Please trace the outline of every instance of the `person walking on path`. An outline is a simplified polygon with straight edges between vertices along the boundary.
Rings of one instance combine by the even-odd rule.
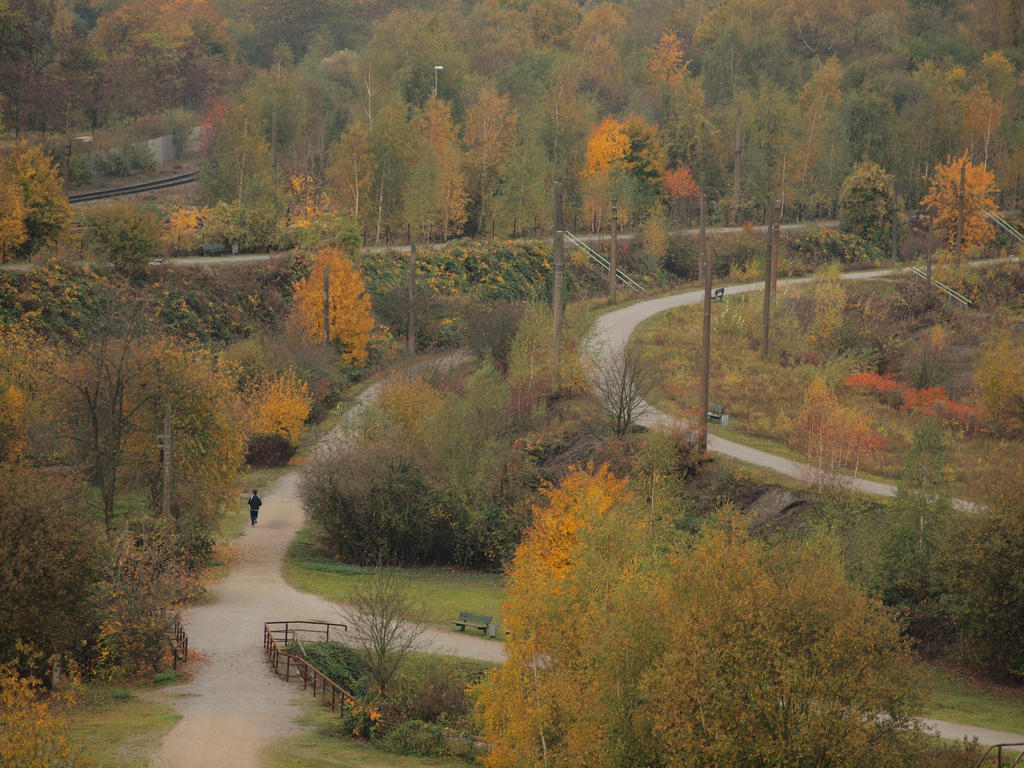
[[[259,496],[256,489],[254,489],[252,495],[248,501],[250,513],[251,525],[256,525],[259,510],[262,504],[262,500]]]

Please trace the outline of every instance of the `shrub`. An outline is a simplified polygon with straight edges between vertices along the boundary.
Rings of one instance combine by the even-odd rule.
[[[819,227],[809,227],[805,234],[787,239],[785,245],[791,257],[810,266],[814,266],[838,262],[845,265],[866,265],[882,259],[882,253],[873,247],[859,236]]]
[[[286,437],[279,433],[261,434],[254,435],[249,438],[246,450],[245,459],[249,466],[255,468],[278,467],[287,465],[296,452],[296,447],[290,443]]]
[[[85,251],[93,259],[113,262],[116,267],[123,268],[139,265],[147,261],[158,252],[161,234],[161,227],[158,214],[153,208],[136,203],[111,203],[95,209],[86,216]]]
[[[423,722],[422,720],[408,720],[389,730],[381,741],[381,746],[388,751],[398,754],[422,757],[441,756],[446,754],[444,728],[440,725]]]

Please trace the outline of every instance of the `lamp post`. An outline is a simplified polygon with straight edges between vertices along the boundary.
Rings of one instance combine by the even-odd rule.
[[[439,72],[444,70],[444,67],[441,65],[436,65],[433,67],[434,71],[434,89],[433,94],[436,99],[438,90],[438,76]]]

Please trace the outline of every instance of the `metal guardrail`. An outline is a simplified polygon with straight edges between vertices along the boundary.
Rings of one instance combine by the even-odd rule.
[[[332,712],[347,702],[357,703],[356,698],[303,658],[285,650],[290,643],[299,640],[300,636],[321,638],[325,643],[330,641],[332,628],[336,633],[347,631],[347,625],[318,621],[279,621],[264,623],[264,649],[268,659],[277,675],[282,675],[287,683],[292,677],[301,678],[304,689],[311,688],[313,695],[318,697],[323,705],[330,705]]]
[[[939,288],[946,294],[966,307],[971,306],[973,302],[965,296],[948,286],[933,278],[929,277],[925,271],[915,266],[905,268],[911,273],[928,281]]]
[[[192,171],[163,179],[161,179],[127,186],[68,195],[68,201],[72,204],[134,194],[178,186],[194,182],[198,177],[198,171]]]
[[[1020,765],[1024,759],[1024,751],[1021,751],[1012,762],[1003,763],[1003,750],[1006,748],[1024,748],[1024,741],[1017,743],[1004,743],[990,746],[975,765],[974,768],[981,768],[992,752],[996,750],[996,764],[997,768],[1015,768]]]
[[[602,255],[589,246],[581,239],[569,231],[562,231],[561,233],[570,243],[578,248],[588,255],[590,259],[598,264],[606,271],[610,272],[611,268],[610,262]],[[646,289],[627,274],[620,269],[616,268],[616,277],[619,282],[628,287],[640,293],[646,293]]]

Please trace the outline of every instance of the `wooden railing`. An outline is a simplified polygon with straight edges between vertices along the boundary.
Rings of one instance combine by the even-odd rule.
[[[336,637],[347,630],[346,625],[314,621],[281,621],[264,623],[264,648],[268,659],[276,674],[284,676],[286,683],[294,677],[301,678],[304,688],[312,688],[313,696],[318,696],[322,704],[331,706],[332,712],[346,702],[357,703],[355,697],[302,657],[291,653],[287,649],[290,643],[311,637],[326,642],[330,642],[332,629]]]
[[[172,658],[172,669],[177,670],[179,660],[183,663],[187,663],[189,639],[179,615],[175,620],[175,624],[173,632],[173,636],[170,642]]]

